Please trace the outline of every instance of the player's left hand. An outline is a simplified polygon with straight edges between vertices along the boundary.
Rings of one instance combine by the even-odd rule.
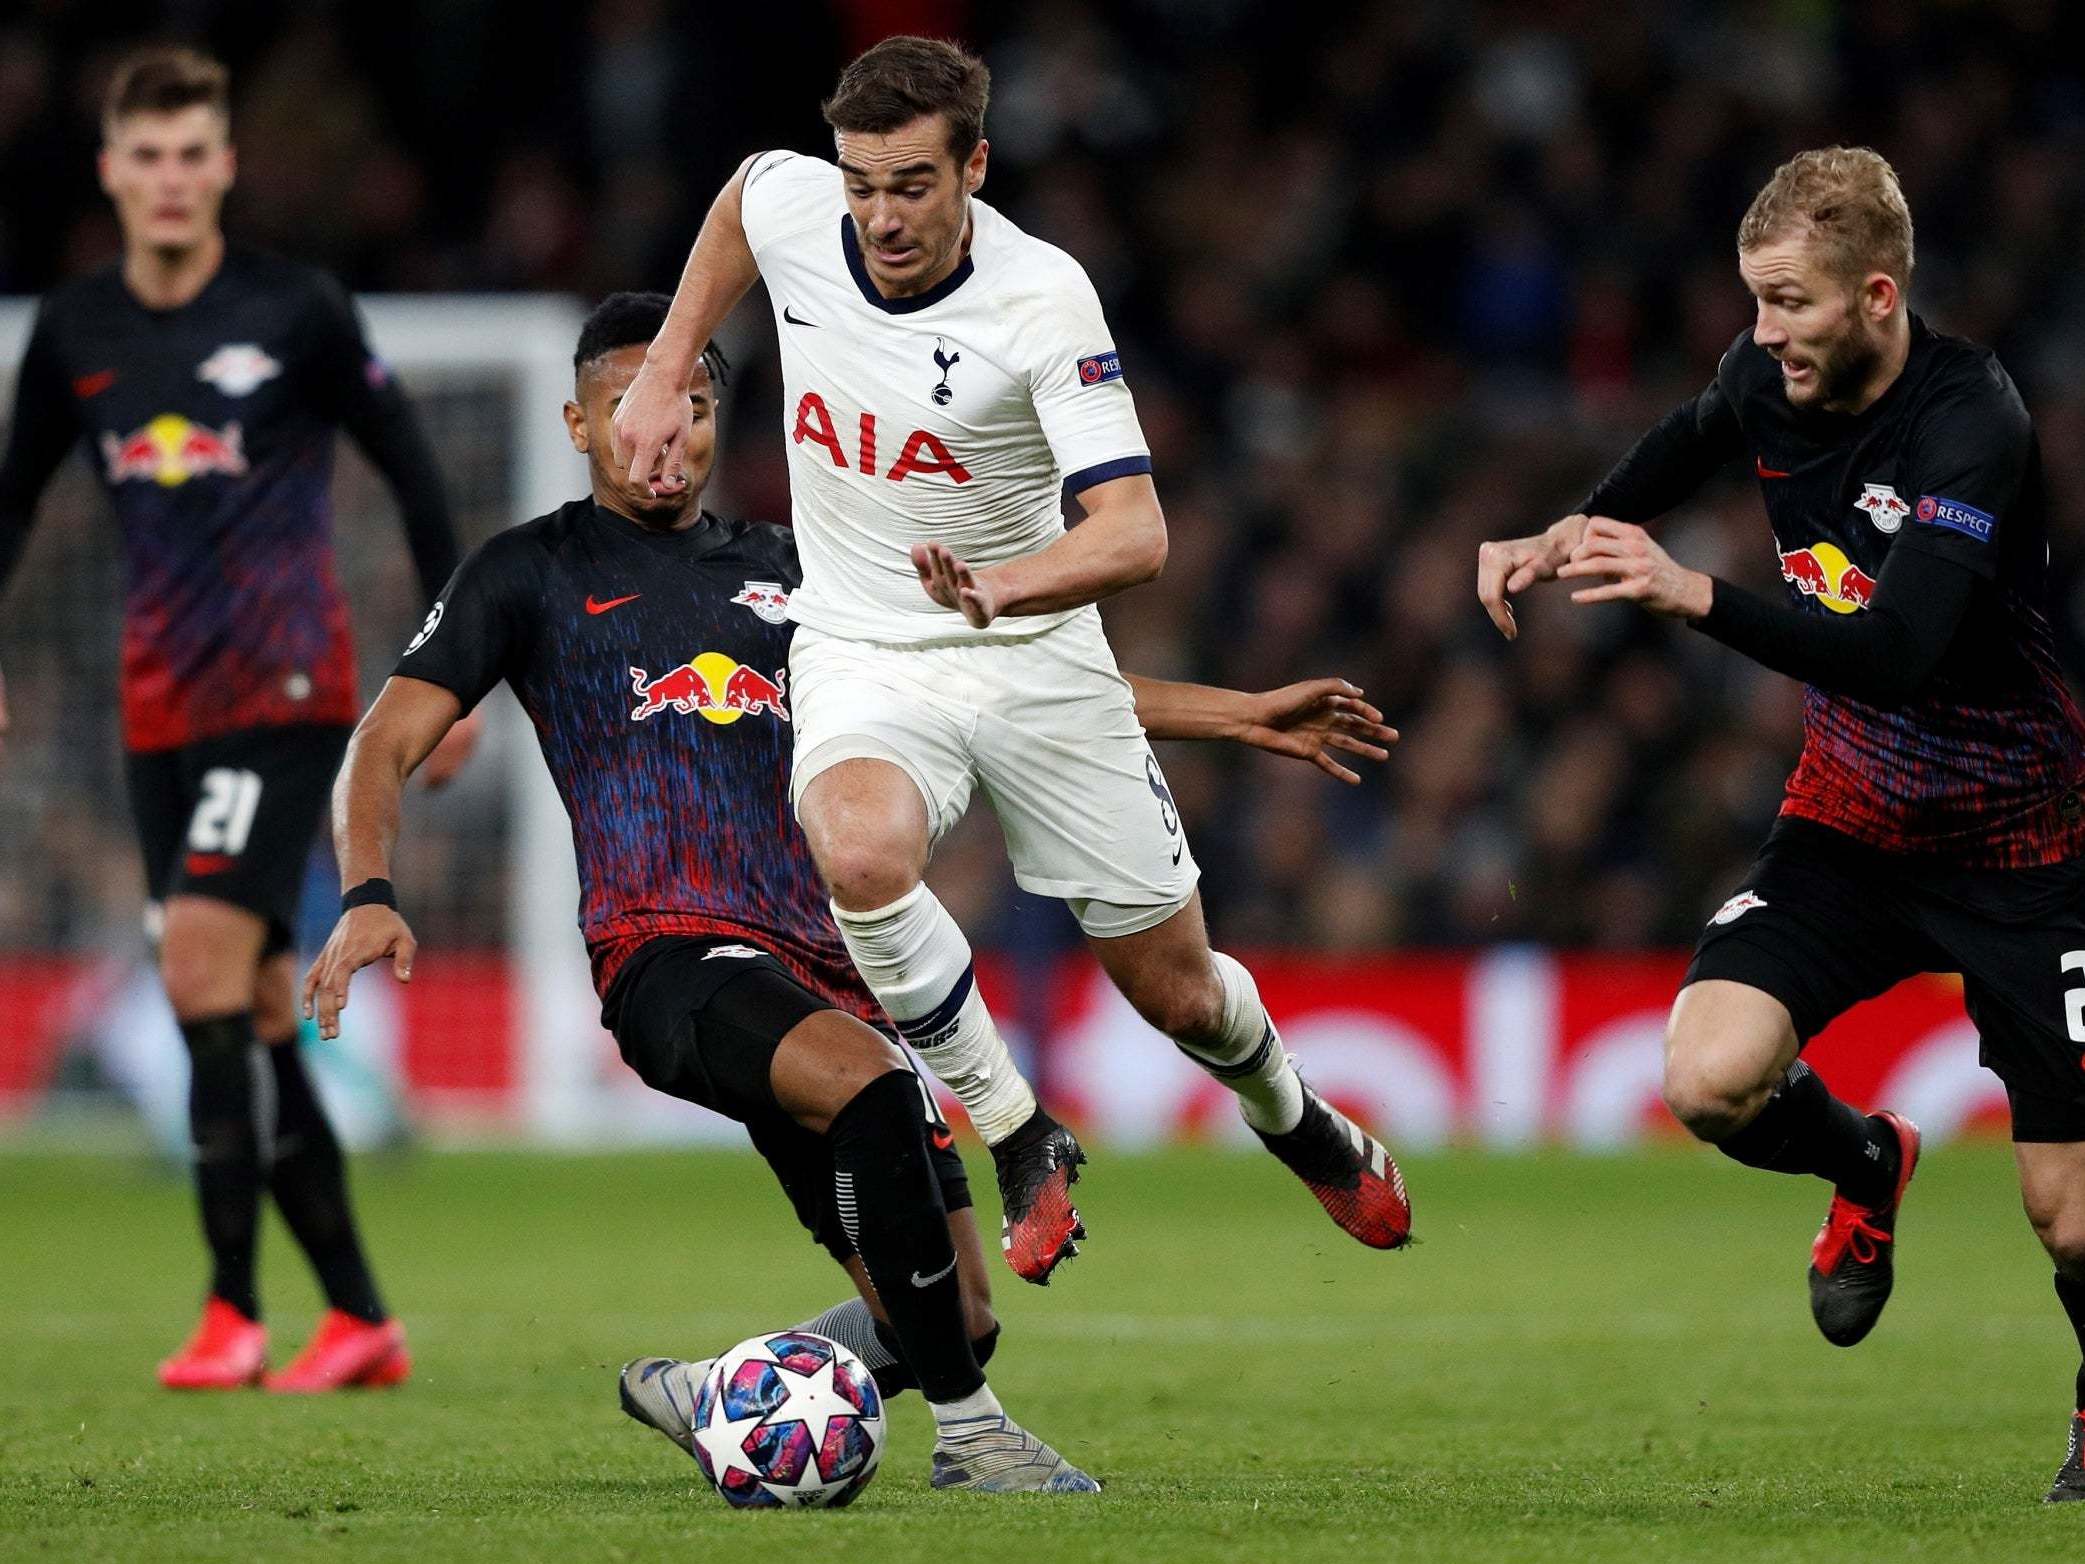
[[[972,628],[984,629],[996,618],[999,610],[996,594],[987,578],[979,575],[941,543],[915,544],[909,552],[923,589],[938,605],[961,612]]]
[[[1605,577],[1603,584],[1581,588],[1572,593],[1572,601],[1583,604],[1620,601],[1635,602],[1653,614],[1690,619],[1702,618],[1710,611],[1714,582],[1708,575],[1681,567],[1642,527],[1606,517],[1592,517],[1583,538],[1557,573],[1559,578]]]
[[[1237,737],[1241,741],[1270,752],[1309,761],[1333,777],[1351,785],[1360,783],[1360,775],[1336,758],[1334,751],[1379,762],[1388,759],[1387,745],[1397,741],[1398,731],[1382,723],[1382,712],[1364,700],[1362,689],[1340,678],[1318,678],[1250,696],[1249,718]]]
[[[456,721],[418,768],[421,785],[427,790],[438,790],[449,784],[469,758],[482,735],[483,723],[481,713],[474,711]]]

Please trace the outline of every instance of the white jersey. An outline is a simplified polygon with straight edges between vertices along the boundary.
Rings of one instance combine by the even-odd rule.
[[[1037,634],[1089,609],[1003,619],[980,631],[926,597],[909,558],[912,544],[938,540],[972,565],[986,566],[1039,551],[1063,534],[1062,493],[1151,469],[1149,454],[1096,293],[1078,262],[973,198],[970,253],[947,280],[921,295],[887,301],[877,292],[864,267],[836,165],[785,151],[760,155],[746,171],[743,226],[770,295],[780,344],[794,524],[804,574],[789,609],[798,622],[846,639],[899,643],[982,641]]]

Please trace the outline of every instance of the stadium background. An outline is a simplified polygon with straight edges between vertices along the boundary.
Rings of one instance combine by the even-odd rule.
[[[232,64],[241,173],[227,216],[232,235],[332,267],[361,292],[552,294],[584,301],[616,287],[670,287],[709,194],[749,149],[827,144],[815,104],[848,54],[892,30],[946,31],[977,44],[995,69],[988,200],[1083,261],[1104,296],[1152,444],[1174,543],[1166,576],[1108,609],[1125,666],[1252,687],[1333,671],[1364,683],[1405,741],[1357,790],[1249,754],[1176,748],[1163,757],[1202,862],[1215,938],[1259,960],[1273,1006],[1310,1070],[1403,1140],[1618,1142],[1655,1123],[1656,1031],[1686,944],[1744,871],[1799,742],[1797,689],[1682,630],[1537,594],[1509,652],[1472,598],[1475,544],[1561,515],[1642,427],[1698,386],[1748,314],[1730,238],[1752,189],[1788,151],[1834,139],[1872,142],[1897,162],[1919,227],[1914,303],[1941,327],[1996,344],[2037,414],[2051,482],[2060,628],[2073,655],[2085,628],[2085,271],[2085,20],[2063,4],[1491,4],[1295,9],[1228,0],[972,7],[954,0],[733,8],[624,0],[575,5],[100,5],[43,0],[0,24],[0,294],[29,295],[112,256],[116,234],[91,174],[100,88],[121,49],[150,36],[193,36]],[[15,730],[0,761],[0,1137],[71,1131],[119,1078],[167,1118],[171,1034],[154,1011],[113,729],[115,560],[98,499],[76,463],[53,492],[0,624]],[[353,1083],[398,1071],[412,1120],[437,1129],[526,1128],[511,913],[539,891],[515,873],[507,766],[537,764],[504,746],[410,816],[397,879],[427,955],[396,1005],[364,978],[359,1049],[327,1065],[365,1137],[385,1133],[395,1104]],[[994,995],[1072,1109],[1121,1139],[1229,1125],[1209,1090],[1093,983],[1060,911],[1014,893],[982,810],[938,858],[934,882],[993,962]],[[1943,1131],[1995,1107],[1945,978],[1868,1007],[1820,1050],[1825,1070],[1857,1097],[1885,1089]],[[418,387],[470,542],[523,518],[501,386],[435,377]],[[353,459],[340,475],[339,550],[372,692],[419,613],[386,493]],[[771,326],[758,292],[724,333],[736,363],[715,509],[787,516]],[[1752,486],[1733,478],[1669,521],[1665,535],[1691,564],[1771,586],[1774,558]],[[325,866],[313,870],[314,933],[329,923]],[[598,1037],[568,1040],[612,1073]]]

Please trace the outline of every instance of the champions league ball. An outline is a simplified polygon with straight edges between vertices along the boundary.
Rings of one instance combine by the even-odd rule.
[[[746,1340],[715,1359],[697,1390],[692,1423],[695,1457],[704,1474],[728,1503],[740,1507],[837,1507],[850,1503],[870,1481],[880,1461],[886,1430],[881,1397],[871,1373],[851,1351],[830,1339],[806,1332],[790,1332]]]

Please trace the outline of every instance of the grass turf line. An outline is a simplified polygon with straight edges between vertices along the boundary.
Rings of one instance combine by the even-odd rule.
[[[1268,1158],[1207,1153],[1099,1157],[1080,1190],[1096,1241],[1047,1291],[996,1282],[1006,1336],[991,1377],[1012,1411],[1109,1484],[1098,1501],[935,1495],[925,1485],[930,1426],[916,1394],[897,1403],[883,1472],[849,1512],[734,1514],[703,1489],[692,1462],[616,1412],[613,1369],[639,1352],[701,1353],[806,1317],[840,1295],[842,1276],[796,1229],[761,1165],[734,1155],[428,1155],[358,1166],[357,1188],[380,1277],[411,1331],[417,1378],[403,1390],[314,1399],[171,1395],[152,1385],[152,1367],[190,1325],[202,1271],[185,1185],[137,1161],[1,1156],[0,1556],[70,1560],[640,1560],[726,1548],[732,1564],[833,1555],[944,1564],[951,1549],[1076,1560],[1724,1560],[2077,1558],[2085,1507],[2036,1504],[2060,1456],[2076,1349],[2019,1208],[2004,1147],[1944,1148],[1923,1165],[1904,1219],[1899,1293],[1871,1341],[1850,1352],[1825,1345],[1808,1321],[1801,1272],[1825,1193],[1681,1147],[1610,1159],[1443,1157],[1409,1163],[1423,1244],[1407,1255],[1378,1256],[1346,1241]],[[317,1299],[285,1233],[270,1225],[262,1280],[279,1363],[309,1329]]]

